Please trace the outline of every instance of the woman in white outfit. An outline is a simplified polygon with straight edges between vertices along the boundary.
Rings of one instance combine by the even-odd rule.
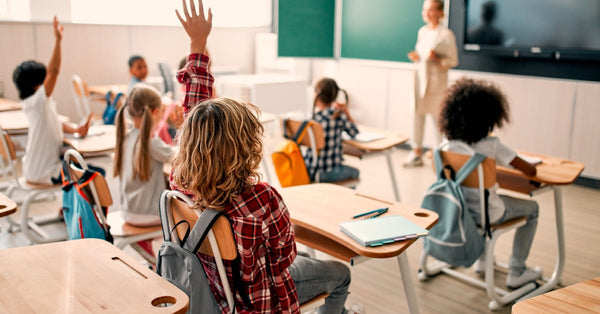
[[[408,58],[418,65],[415,80],[415,110],[413,144],[413,150],[403,165],[409,167],[422,166],[422,145],[426,114],[430,114],[434,122],[438,144],[442,140],[438,129],[437,122],[445,90],[447,86],[447,70],[458,65],[457,51],[455,37],[451,30],[439,23],[444,16],[444,4],[442,0],[425,0],[422,11],[423,21],[428,23],[419,29],[415,50],[408,53]]]

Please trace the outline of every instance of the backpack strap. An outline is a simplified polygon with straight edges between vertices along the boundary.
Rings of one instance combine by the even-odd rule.
[[[284,135],[285,138],[292,140],[297,143],[298,143],[302,140],[306,133],[308,129],[312,124],[312,120],[304,120],[297,131],[291,138],[285,130],[289,129],[288,128],[288,119],[283,119]]]
[[[479,164],[484,161],[487,157],[484,155],[479,153],[475,153],[461,168],[457,173],[456,176],[456,183],[460,185]]]
[[[445,178],[444,171],[441,158],[440,150],[436,148],[433,152],[434,158],[435,167],[436,171],[437,179],[439,180],[443,178]]]

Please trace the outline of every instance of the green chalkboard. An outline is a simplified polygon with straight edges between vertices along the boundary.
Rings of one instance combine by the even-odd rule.
[[[423,1],[417,0],[343,0],[342,17],[341,58],[352,58],[397,61],[409,61],[406,54],[413,50],[416,42],[418,29],[424,25],[421,15]]]
[[[278,0],[278,56],[299,57],[334,57],[334,32],[335,10],[335,0]]]

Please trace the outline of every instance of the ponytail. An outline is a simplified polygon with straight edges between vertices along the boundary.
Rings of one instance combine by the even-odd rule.
[[[135,161],[133,165],[133,177],[137,178],[141,181],[147,181],[150,176],[150,153],[149,149],[150,143],[150,139],[152,128],[152,119],[150,110],[148,106],[144,106],[140,129],[140,133],[136,142]]]
[[[113,173],[113,177],[120,176],[122,171],[123,149],[123,145],[125,133],[124,109],[128,107],[132,97],[128,97],[124,105],[120,107],[117,113],[115,122],[116,128],[116,141],[115,152]]]

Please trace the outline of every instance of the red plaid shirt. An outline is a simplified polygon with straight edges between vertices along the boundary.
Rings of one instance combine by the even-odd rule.
[[[236,313],[299,313],[299,306],[295,286],[287,269],[296,257],[296,250],[294,234],[288,211],[279,193],[267,183],[261,182],[239,195],[225,208],[224,212],[231,224],[240,257],[240,272],[242,287],[236,287]],[[186,93],[183,106],[185,116],[192,107],[212,97],[214,79],[207,69],[208,57],[204,55],[192,54],[188,57],[186,66],[178,74],[178,81],[186,86]],[[214,259],[209,256],[198,254],[205,270],[213,292],[222,312],[226,314],[229,310]],[[224,261],[229,283],[233,287],[231,262]],[[239,293],[248,295],[252,308],[246,308]],[[172,188],[177,188],[172,182]]]

